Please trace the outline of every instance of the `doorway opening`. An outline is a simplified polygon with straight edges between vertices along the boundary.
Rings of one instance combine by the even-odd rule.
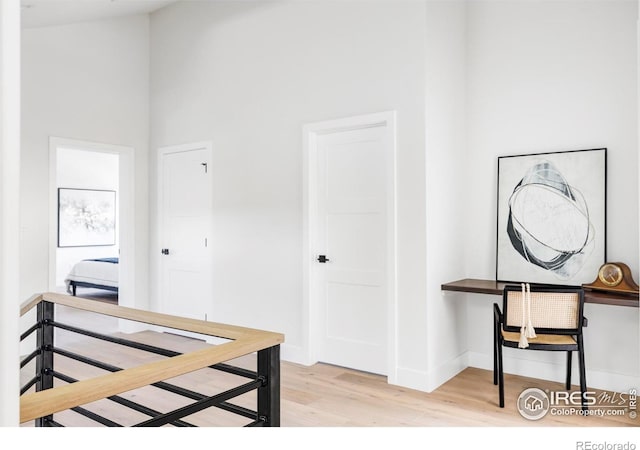
[[[134,266],[133,255],[133,148],[62,138],[50,137],[50,163],[49,290],[55,292],[126,306],[134,307],[132,270]]]

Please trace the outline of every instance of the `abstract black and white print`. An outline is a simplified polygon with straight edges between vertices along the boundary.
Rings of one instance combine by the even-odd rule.
[[[499,158],[497,279],[503,281],[524,281],[554,284],[581,284],[592,280],[605,259],[605,182],[606,152],[601,148],[597,151],[581,151]]]

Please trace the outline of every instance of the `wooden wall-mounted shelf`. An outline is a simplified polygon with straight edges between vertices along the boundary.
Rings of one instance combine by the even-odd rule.
[[[453,282],[442,284],[441,289],[445,291],[451,291],[497,295],[502,295],[503,289],[506,283],[492,280],[476,279],[462,279]],[[618,306],[639,307],[639,299],[638,295],[617,294],[613,293],[585,290],[585,303],[601,304]]]

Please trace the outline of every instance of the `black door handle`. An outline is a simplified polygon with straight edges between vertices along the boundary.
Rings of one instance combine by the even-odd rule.
[[[329,261],[331,261],[324,255],[319,255],[319,257],[317,259],[318,262],[321,263],[325,263]]]
[[[169,255],[169,249],[165,248],[161,250],[161,253],[164,255]]]

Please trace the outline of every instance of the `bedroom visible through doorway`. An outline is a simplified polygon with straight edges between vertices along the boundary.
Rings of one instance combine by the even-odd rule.
[[[58,233],[56,256],[56,290],[83,296],[90,296],[109,301],[117,302],[119,249],[118,205],[119,185],[119,154],[107,153],[76,148],[59,147],[57,153],[57,175]]]
[[[49,290],[121,305],[134,306],[131,298],[125,299],[126,291],[132,292],[131,288],[123,290],[123,282],[132,277],[125,276],[130,264],[132,228],[129,219],[131,215],[131,182],[125,175],[131,173],[132,148],[57,138],[50,138],[50,221]]]

